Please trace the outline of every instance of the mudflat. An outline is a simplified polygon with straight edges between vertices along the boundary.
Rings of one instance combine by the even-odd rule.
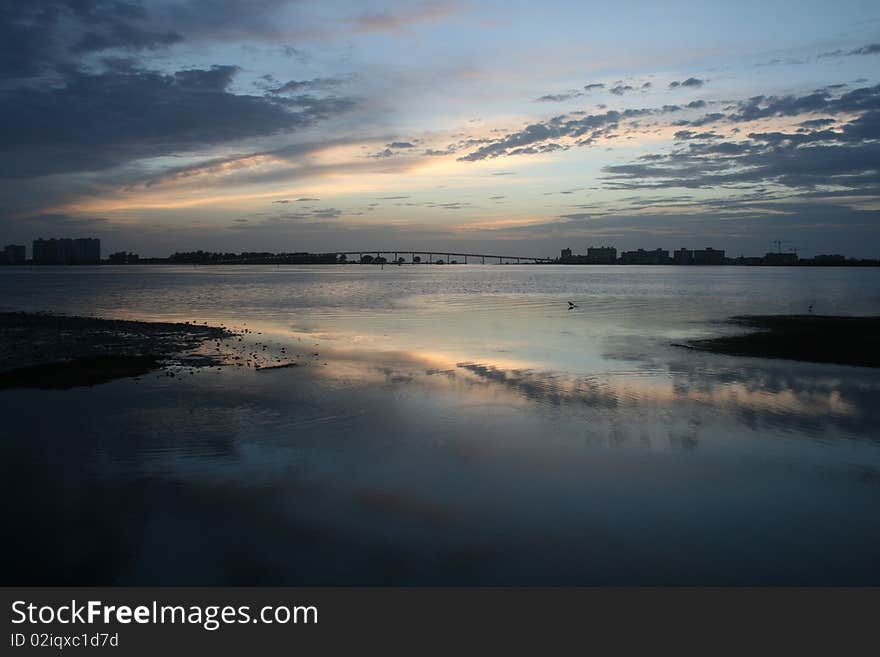
[[[148,322],[36,313],[0,313],[0,388],[28,387],[43,388],[65,388],[94,385],[118,378],[142,375],[172,362],[195,367],[214,365],[210,357],[193,353],[206,341],[227,338],[234,334],[225,328],[189,323]]]
[[[880,367],[880,317],[796,315],[756,315],[731,317],[730,322],[756,329],[749,333],[690,341],[682,346],[703,351],[740,356],[757,357],[872,367]]]

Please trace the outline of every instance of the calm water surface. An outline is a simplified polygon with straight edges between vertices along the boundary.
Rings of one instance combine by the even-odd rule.
[[[110,317],[219,323],[251,330],[236,349],[300,363],[296,368],[257,372],[230,358],[230,366],[182,376],[155,375],[66,391],[4,390],[4,484],[10,505],[4,529],[4,573],[8,582],[160,584],[880,584],[880,378],[874,369],[696,354],[673,345],[682,340],[736,330],[720,321],[735,314],[790,313],[880,314],[880,271],[872,269],[490,266],[352,266],[194,268],[190,267],[0,268],[0,310],[52,310]]]

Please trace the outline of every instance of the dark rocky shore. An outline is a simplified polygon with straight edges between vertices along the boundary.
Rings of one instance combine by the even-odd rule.
[[[0,389],[22,387],[57,389],[93,385],[119,378],[142,375],[170,364],[200,367],[219,364],[213,357],[196,353],[205,341],[231,337],[233,333],[224,328],[197,324],[131,321],[47,314],[19,313],[0,313]]]
[[[880,367],[880,317],[817,316],[813,315],[771,315],[767,316],[740,316],[731,318],[730,322],[756,329],[751,333],[690,341],[682,346],[698,350],[731,355],[769,358],[872,367]]]

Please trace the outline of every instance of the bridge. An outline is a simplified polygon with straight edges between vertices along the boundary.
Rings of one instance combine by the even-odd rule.
[[[386,262],[397,264],[401,259],[401,254],[410,256],[410,263],[431,264],[450,264],[454,258],[461,258],[464,262],[459,264],[467,264],[470,257],[475,263],[478,259],[481,264],[486,264],[486,260],[495,261],[499,264],[504,263],[508,264],[513,263],[519,264],[523,262],[536,264],[554,262],[554,258],[540,257],[512,256],[488,254],[466,253],[459,253],[448,251],[438,251],[396,250],[389,251],[377,250],[364,250],[360,251],[336,251],[337,256],[344,255],[347,259],[351,256],[357,256],[359,262],[363,262],[363,256],[367,255],[378,259],[393,255],[393,258],[385,258]],[[417,255],[420,260],[415,260]]]

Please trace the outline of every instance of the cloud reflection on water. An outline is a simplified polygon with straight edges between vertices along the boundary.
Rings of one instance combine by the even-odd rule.
[[[323,345],[314,359],[309,342],[301,367],[258,372],[235,366],[179,380],[157,377],[59,393],[27,390],[2,393],[23,412],[13,417],[6,461],[17,465],[4,479],[8,498],[30,500],[8,516],[17,535],[33,537],[25,555],[17,543],[6,543],[4,561],[30,579],[72,583],[350,583],[734,583],[865,582],[880,532],[871,509],[879,487],[877,380],[872,370],[710,356],[639,364],[620,360],[621,368],[592,376],[554,370],[503,354],[467,359],[430,351],[379,351]]]
[[[595,420],[596,414],[611,414],[624,424],[636,412],[641,423],[645,410],[653,413],[653,423],[698,413],[729,417],[752,431],[770,429],[820,438],[840,430],[856,438],[876,439],[871,429],[880,423],[880,408],[875,404],[880,387],[870,370],[798,363],[721,358],[707,359],[703,362],[671,361],[665,369],[657,366],[585,376],[534,369],[519,361],[451,361],[434,354],[423,356],[418,353],[392,352],[347,354],[338,351],[331,367],[318,373],[322,378],[343,378],[348,384],[423,387],[459,394],[470,403],[534,404],[554,407],[567,414]]]

